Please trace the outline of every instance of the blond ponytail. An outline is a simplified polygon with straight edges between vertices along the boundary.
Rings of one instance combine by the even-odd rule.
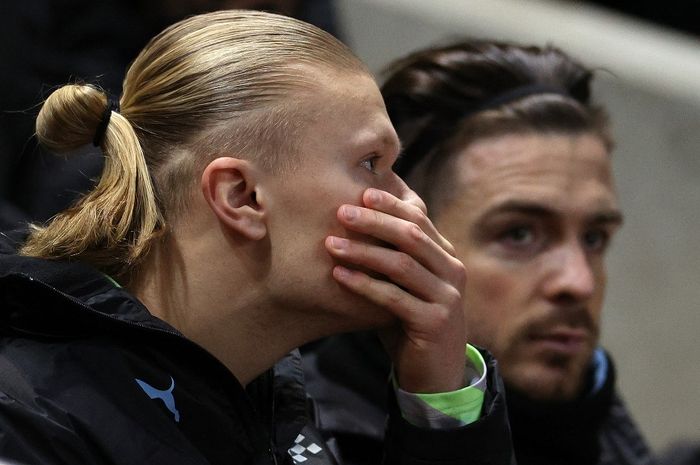
[[[68,153],[92,142],[102,123],[106,125],[100,142],[105,159],[105,165],[99,182],[95,188],[79,200],[73,207],[58,214],[45,226],[34,225],[29,238],[21,250],[21,254],[50,259],[73,259],[87,262],[115,277],[123,276],[145,255],[150,245],[163,229],[163,219],[158,207],[155,193],[140,143],[129,121],[117,112],[108,113],[109,103],[105,93],[91,85],[66,85],[56,91],[46,100],[37,118],[36,131],[40,144],[58,154]]]
[[[51,259],[72,259],[85,261],[116,277],[135,271],[156,237],[162,234],[167,224],[175,229],[190,207],[203,169],[214,157],[231,154],[256,161],[262,168],[272,171],[295,165],[296,145],[307,117],[300,102],[314,83],[318,72],[368,73],[365,66],[347,47],[329,34],[301,21],[269,13],[240,10],[229,10],[194,16],[173,25],[151,40],[133,62],[124,79],[120,112],[105,112],[109,105],[105,94],[97,88],[86,85],[68,85],[54,92],[45,103],[37,120],[37,134],[41,143],[54,152],[65,153],[91,143],[97,132],[105,158],[105,167],[98,185],[72,208],[59,214],[46,227],[36,227],[21,253]]]

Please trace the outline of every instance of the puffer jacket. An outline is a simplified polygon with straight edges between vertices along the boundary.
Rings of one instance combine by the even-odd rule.
[[[615,389],[615,372],[610,357],[599,348],[597,360],[603,361],[603,366],[592,366],[589,375],[591,382],[597,377],[599,384],[596,389],[587,389],[588,394],[575,401],[560,404],[536,403],[506,386],[508,415],[511,426],[515,458],[518,465],[652,465],[656,463],[645,441]],[[381,446],[384,433],[383,420],[388,408],[382,388],[390,370],[390,365],[378,339],[373,333],[357,333],[331,337],[322,342],[306,346],[302,351],[305,361],[307,389],[316,400],[320,429],[324,435],[334,437],[347,462],[357,465],[374,464],[381,455]]]
[[[556,404],[536,402],[512,389],[508,391],[508,405],[516,457],[519,465],[654,465],[656,461],[615,387],[615,370],[609,355],[598,349],[589,373],[589,382],[584,395],[573,401]],[[600,384],[592,388],[596,372]]]
[[[96,270],[82,264],[49,261],[13,255],[14,245],[0,243],[0,321],[0,459],[29,465],[76,464],[106,465],[163,464],[334,464],[339,459],[333,438],[322,438],[315,424],[317,409],[307,395],[298,351],[293,352],[245,388],[218,360],[163,321],[153,317],[140,302]],[[506,464],[499,458],[510,454],[510,436],[499,387],[493,383],[489,388],[486,415],[476,423],[463,428],[442,431],[417,428],[403,421],[393,399],[383,449],[384,463],[419,464]],[[498,453],[491,453],[492,448],[465,450],[462,445],[488,440],[497,446]]]

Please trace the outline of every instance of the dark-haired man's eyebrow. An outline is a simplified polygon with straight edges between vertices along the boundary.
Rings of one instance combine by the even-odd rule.
[[[514,213],[536,217],[545,219],[554,217],[562,213],[555,209],[533,202],[517,200],[508,200],[490,209],[481,216],[477,222],[484,221],[491,217],[507,213]],[[587,222],[593,224],[608,224],[617,226],[623,224],[623,214],[618,210],[613,208],[597,211],[587,217]]]
[[[593,215],[590,220],[590,223],[595,224],[608,224],[616,226],[621,226],[624,222],[624,216],[620,211],[616,210],[609,210],[607,211],[599,212]]]
[[[483,215],[482,219],[504,213],[518,213],[538,217],[550,217],[555,216],[556,212],[555,211],[540,204],[526,201],[510,200],[502,203],[490,209]]]

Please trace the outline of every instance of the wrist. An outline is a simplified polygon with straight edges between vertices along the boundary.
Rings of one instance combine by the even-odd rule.
[[[439,362],[439,366],[433,366],[430,370],[418,371],[412,370],[406,371],[395,368],[395,379],[399,388],[407,392],[426,394],[435,393],[441,393],[455,391],[463,388],[469,384],[466,378],[466,368],[467,358],[462,349],[461,357],[457,357],[449,363]]]

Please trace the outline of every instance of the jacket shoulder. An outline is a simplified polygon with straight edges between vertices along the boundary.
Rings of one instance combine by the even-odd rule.
[[[13,337],[0,340],[0,456],[24,463],[52,464],[57,463],[141,463],[147,455],[157,463],[183,463],[180,457],[189,457],[186,463],[198,463],[194,458],[200,456],[183,440],[172,421],[146,394],[135,381],[137,373],[149,370],[146,361],[136,361],[118,346],[110,341],[92,339],[64,340]]]
[[[600,465],[655,465],[657,462],[651,450],[633,418],[625,403],[616,390],[613,395],[608,415],[603,424],[600,432],[601,456]]]

